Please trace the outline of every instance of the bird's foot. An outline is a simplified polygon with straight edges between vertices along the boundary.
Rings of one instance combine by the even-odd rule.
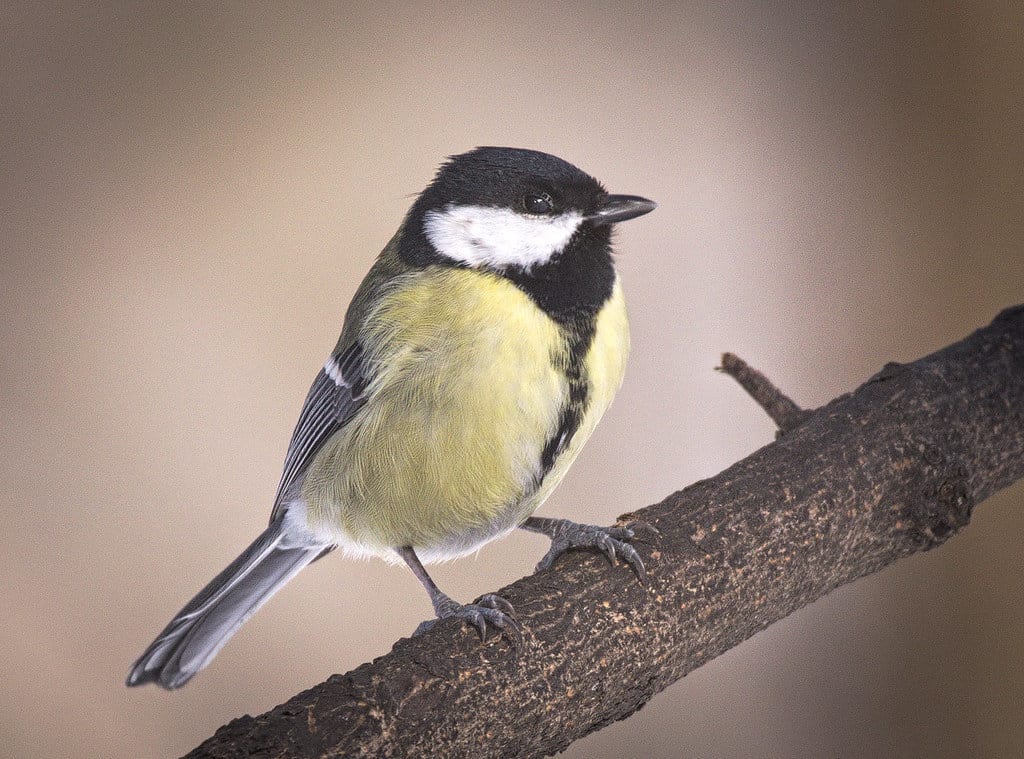
[[[520,626],[514,615],[514,608],[507,600],[495,594],[486,594],[476,603],[463,605],[458,603],[443,593],[434,599],[434,607],[438,618],[423,622],[417,628],[414,635],[420,635],[433,627],[439,620],[454,617],[476,627],[482,640],[486,640],[489,624],[508,636],[514,645],[519,637]]]
[[[635,534],[631,528],[618,526],[604,527],[575,523],[569,520],[531,517],[522,525],[525,529],[547,535],[552,541],[550,549],[538,564],[535,571],[539,571],[551,567],[557,558],[568,550],[584,548],[597,548],[603,552],[611,564],[615,566],[616,558],[620,558],[632,568],[641,582],[646,582],[646,569],[640,555],[629,542]]]

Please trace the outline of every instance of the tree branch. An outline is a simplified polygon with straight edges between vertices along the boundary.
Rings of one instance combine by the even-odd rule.
[[[439,622],[427,635],[398,641],[391,652],[344,675],[336,675],[261,716],[235,719],[189,755],[195,757],[433,756],[536,757],[560,751],[576,739],[633,713],[664,687],[776,621],[843,584],[915,552],[936,547],[968,523],[973,505],[1024,476],[1024,306],[1017,306],[960,342],[908,365],[889,365],[857,390],[814,411],[802,412],[758,373],[723,359],[723,368],[737,377],[787,434],[719,474],[619,519],[657,528],[639,531],[634,543],[647,563],[649,582],[641,586],[627,566],[610,567],[604,557],[583,552],[566,555],[550,570],[522,579],[500,592],[513,603],[526,631],[518,653],[498,636],[481,645],[474,631],[456,621]]]

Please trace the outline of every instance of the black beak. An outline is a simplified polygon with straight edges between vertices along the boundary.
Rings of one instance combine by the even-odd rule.
[[[611,224],[635,218],[650,212],[657,207],[656,203],[642,197],[630,195],[606,195],[602,206],[594,213],[584,218],[595,225]]]

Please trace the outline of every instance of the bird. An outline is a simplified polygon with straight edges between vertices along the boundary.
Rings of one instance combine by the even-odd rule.
[[[630,565],[642,581],[646,571],[629,526],[600,527],[533,515],[572,465],[622,382],[629,346],[627,312],[612,253],[613,225],[651,212],[657,204],[640,196],[608,193],[599,181],[567,161],[540,151],[503,147],[480,147],[448,158],[412,206],[358,288],[348,308],[340,338],[313,382],[290,440],[268,528],[176,615],[132,666],[125,684],[179,688],[205,667],[247,619],[299,571],[337,548],[351,556],[372,556],[409,567],[428,593],[436,617],[416,628],[420,634],[438,620],[453,617],[477,628],[485,640],[489,626],[512,636],[520,627],[511,603],[497,594],[485,594],[475,603],[461,605],[436,586],[424,565],[463,556],[518,528],[549,536],[552,545],[536,567],[544,571],[566,550],[593,548]]]

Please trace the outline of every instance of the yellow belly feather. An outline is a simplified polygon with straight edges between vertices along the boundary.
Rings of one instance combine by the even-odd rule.
[[[365,320],[359,333],[372,377],[366,405],[323,448],[310,466],[302,491],[310,525],[335,535],[344,548],[391,558],[393,547],[412,544],[425,562],[459,556],[514,528],[539,505],[564,474],[603,413],[621,380],[628,343],[625,311],[619,286],[600,314],[586,364],[589,373],[591,405],[571,443],[537,489],[541,449],[555,431],[568,391],[567,379],[555,366],[563,365],[567,344],[564,334],[523,292],[502,277],[470,270],[436,267],[400,276]]]

